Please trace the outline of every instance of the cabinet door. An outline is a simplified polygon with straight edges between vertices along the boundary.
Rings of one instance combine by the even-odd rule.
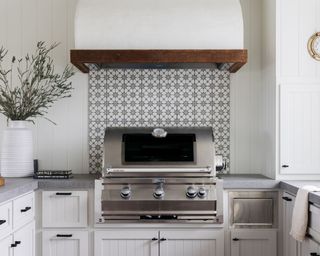
[[[295,200],[295,197],[287,193],[283,193],[282,202],[283,200],[283,214],[282,218],[283,228],[283,255],[286,256],[297,256],[298,254],[298,242],[294,239],[292,238],[290,234],[292,218],[293,208]]]
[[[88,191],[44,191],[42,194],[43,223],[43,227],[87,227],[87,222],[88,200],[87,202],[88,195]]]
[[[231,230],[231,256],[277,256],[276,230]]]
[[[224,255],[224,230],[170,230],[164,231],[160,231],[160,256],[219,256]]]
[[[13,254],[13,248],[11,246],[13,242],[13,239],[11,235],[1,240],[0,241],[0,252],[1,256],[12,256]]]
[[[61,231],[62,230],[56,231],[51,230],[49,231],[43,231],[42,238],[42,244],[43,256],[89,256],[88,241],[88,232],[86,231],[65,230]]]
[[[106,231],[95,231],[94,246],[94,255],[97,256],[158,256],[158,232],[150,230],[110,230]]]
[[[13,244],[17,245],[13,248],[13,255],[16,256],[34,256],[35,254],[35,226],[34,222],[32,222],[14,233],[13,236]]]
[[[0,205],[0,238],[6,236],[11,233],[13,225],[12,216],[12,202],[10,202]]]
[[[280,174],[319,174],[320,166],[320,132],[320,86],[318,85],[307,84],[299,85],[290,85],[286,84],[281,86],[280,101]]]
[[[319,244],[317,243],[313,240],[309,238],[308,238],[301,243],[300,255],[298,256],[316,256],[320,254],[320,251]]]

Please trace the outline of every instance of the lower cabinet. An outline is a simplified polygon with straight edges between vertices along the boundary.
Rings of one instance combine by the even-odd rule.
[[[9,236],[1,240],[0,241],[0,248],[1,256],[12,256],[13,254],[13,248],[11,246],[12,242],[13,244],[13,239],[12,235]]]
[[[95,231],[95,243],[94,248],[95,252],[94,256],[174,256],[220,256],[224,255],[223,251],[224,243],[223,244],[224,234],[223,230],[162,230],[158,231],[146,230],[111,230],[107,231]]]
[[[310,238],[308,238],[302,242],[300,248],[300,252],[299,256],[316,256],[320,255],[320,245],[312,239]]]
[[[89,256],[88,240],[89,242],[88,235],[88,231],[78,231],[74,230],[70,231],[66,230],[64,231],[58,230],[60,231],[49,230],[51,231],[43,231],[42,236],[42,255],[45,256]]]
[[[0,241],[0,255],[3,256],[34,256],[35,254],[35,226],[34,222],[32,222],[22,228],[11,235],[1,240]]]
[[[277,230],[231,230],[231,256],[277,256]]]

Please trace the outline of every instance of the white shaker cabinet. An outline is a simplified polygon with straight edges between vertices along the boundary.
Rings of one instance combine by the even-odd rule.
[[[273,256],[277,255],[277,230],[254,230],[231,230],[231,256]]]
[[[187,256],[219,256],[224,255],[224,230],[199,230],[195,229],[193,230],[178,230],[160,231],[160,256]]]
[[[280,91],[280,174],[288,175],[303,174],[317,175],[320,171],[320,115],[320,88],[319,84],[282,84]]]
[[[0,241],[0,248],[1,256],[13,256],[13,248],[11,246],[13,242],[13,239],[12,235],[9,236],[1,240]]]
[[[52,230],[49,231],[43,231],[42,240],[42,255],[45,256],[89,256],[88,239],[88,231],[66,230],[57,230],[59,231]]]
[[[158,231],[148,230],[106,230],[102,231],[95,231],[94,244],[94,255],[97,256],[158,256]]]
[[[35,254],[35,224],[36,223],[32,222],[30,223],[14,233],[13,236],[13,255],[16,256],[34,256]]]
[[[298,249],[299,243],[289,234],[291,229],[292,216],[295,199],[295,197],[287,193],[283,193],[282,201],[283,203],[283,211],[282,222],[283,228],[282,226],[283,232],[283,256],[298,256]]]
[[[310,238],[308,238],[302,242],[301,245],[300,252],[299,256],[316,256],[320,255],[320,245],[316,242]]]
[[[61,228],[66,227],[70,228],[75,227],[87,227],[88,223],[88,191],[43,191],[42,198],[42,205],[43,227],[54,227]]]

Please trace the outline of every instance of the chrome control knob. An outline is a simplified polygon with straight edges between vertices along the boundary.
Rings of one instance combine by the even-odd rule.
[[[205,188],[203,187],[201,187],[198,192],[198,197],[203,198],[207,196],[207,192]]]
[[[131,189],[128,187],[123,187],[121,190],[120,194],[122,198],[127,199],[129,199],[131,196]]]
[[[196,188],[192,186],[191,186],[187,188],[186,196],[189,198],[194,198],[196,197],[198,192]]]
[[[157,187],[154,191],[154,192],[153,194],[154,198],[158,199],[162,199],[164,197],[165,193],[163,188],[161,187]]]

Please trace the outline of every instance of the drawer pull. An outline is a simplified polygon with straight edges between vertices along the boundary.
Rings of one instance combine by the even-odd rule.
[[[56,195],[59,196],[70,196],[73,194],[70,192],[57,192]]]
[[[2,224],[6,223],[6,220],[0,220],[0,225],[4,225]]]
[[[69,238],[73,236],[72,234],[57,234],[56,237],[67,238]]]
[[[313,252],[314,253],[310,253],[310,256],[320,256],[318,254]]]
[[[282,168],[289,168],[289,165],[282,165]]]
[[[26,207],[23,209],[21,209],[21,212],[24,213],[32,209],[31,207]]]
[[[289,202],[293,200],[292,199],[288,197],[282,197],[282,199]]]
[[[166,241],[168,239],[164,238],[161,238],[160,241]]]
[[[15,241],[16,246],[17,245],[20,245],[21,243],[21,241]]]
[[[234,241],[239,241],[241,239],[235,238],[231,239]]]
[[[11,248],[17,247],[17,244],[11,244]]]

